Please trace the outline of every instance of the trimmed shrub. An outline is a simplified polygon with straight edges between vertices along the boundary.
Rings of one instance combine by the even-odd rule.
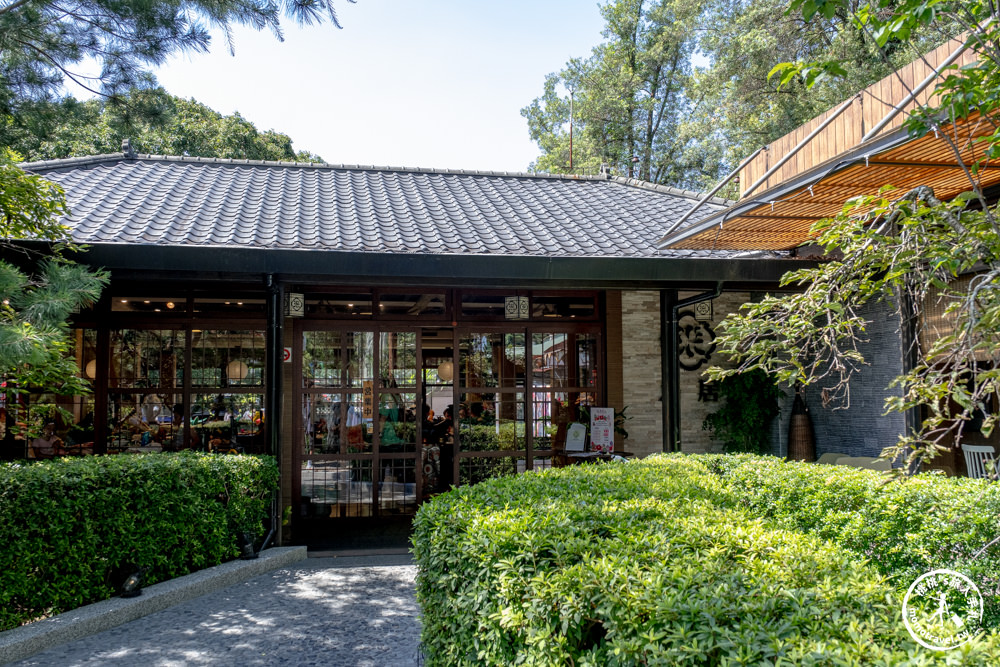
[[[796,462],[763,456],[694,455],[719,477],[733,497],[733,506],[743,507],[756,516],[766,517],[782,528],[810,532],[867,559],[876,570],[891,578],[896,588],[904,593],[916,577],[932,569],[945,568],[962,572],[976,583],[984,597],[984,622],[989,628],[1000,626],[1000,483],[925,473],[903,481],[889,482],[884,474],[870,470]]]
[[[273,457],[223,456],[186,452],[174,454],[89,457],[0,466],[0,604],[0,630],[111,597],[128,574],[142,570],[144,584],[152,584],[232,559],[238,555],[237,532],[261,533],[273,490],[277,487],[278,471]]]
[[[850,552],[813,536],[781,529],[734,506],[729,486],[695,459],[656,457],[637,462],[565,468],[457,488],[422,505],[414,524],[414,554],[418,565],[417,596],[422,609],[422,647],[428,665],[516,664],[537,665],[902,664],[937,664],[941,658],[912,641],[900,618],[901,597],[889,581]],[[947,656],[953,664],[997,664],[1000,660],[1000,639],[995,634],[971,641]]]

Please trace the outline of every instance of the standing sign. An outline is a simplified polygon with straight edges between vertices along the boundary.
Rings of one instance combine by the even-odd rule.
[[[373,381],[364,381],[362,384],[363,409],[362,411],[364,420],[369,420],[374,418],[374,404]]]
[[[591,449],[594,451],[607,454],[612,452],[614,448],[614,408],[605,408],[593,407],[590,409],[591,419]]]

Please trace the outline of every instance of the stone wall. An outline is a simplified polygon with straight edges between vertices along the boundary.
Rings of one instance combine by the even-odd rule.
[[[699,368],[692,370],[680,369],[680,377],[681,451],[686,453],[723,452],[722,444],[711,437],[711,433],[702,428],[702,423],[706,416],[719,408],[719,402],[712,400],[711,392],[701,391],[699,381],[704,380],[703,373],[710,365],[726,366],[726,360],[715,352]],[[718,324],[724,317],[749,299],[749,294],[744,292],[723,292],[720,296],[712,301],[712,320],[706,323],[710,331],[714,334]],[[677,298],[681,300],[697,294],[681,292]],[[694,307],[688,307],[681,310],[681,317],[686,311],[691,311]]]
[[[663,427],[660,331],[660,295],[658,291],[622,292],[622,337],[624,401],[631,419],[625,424],[630,436],[626,444],[626,450],[641,456],[663,451]],[[699,380],[708,364],[720,363],[719,355],[712,355],[705,364],[695,370],[680,370],[681,408],[681,450],[685,452],[721,451],[721,445],[710,438],[710,434],[702,429],[702,422],[707,414],[717,408],[715,403],[699,399]],[[707,323],[711,332],[722,318],[749,298],[748,293],[724,293],[713,301],[713,319]],[[693,296],[694,292],[679,294],[680,299]]]
[[[663,451],[663,428],[661,390],[660,317],[660,293],[656,291],[622,291],[622,354],[623,402],[631,419],[626,422],[626,430],[630,433],[623,449],[641,456]]]
[[[836,410],[822,407],[820,396],[821,387],[811,386],[806,393],[815,435],[817,456],[827,452],[839,452],[853,456],[878,456],[883,448],[894,443],[905,430],[905,418],[900,412],[883,416],[884,402],[890,392],[887,388],[891,380],[903,372],[902,349],[898,318],[886,304],[877,304],[862,311],[860,315],[870,322],[865,333],[869,341],[858,348],[868,363],[851,383],[850,409]]]

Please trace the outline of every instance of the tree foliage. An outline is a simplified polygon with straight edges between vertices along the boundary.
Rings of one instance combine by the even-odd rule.
[[[321,157],[305,151],[295,151],[290,136],[271,130],[262,132],[237,113],[227,117],[192,99],[184,100],[159,88],[150,90],[132,90],[117,105],[103,98],[80,102],[70,96],[54,103],[42,102],[23,106],[17,117],[0,129],[0,142],[12,146],[29,160],[41,160],[118,152],[123,139],[130,139],[133,148],[142,153],[259,160],[321,162]]]
[[[532,169],[558,173],[569,172],[570,90],[573,98],[573,172],[595,173],[604,162],[617,174],[690,189],[707,189],[754,151],[794,129],[920,54],[908,47],[921,49],[938,44],[944,37],[935,30],[915,30],[906,44],[896,39],[881,45],[852,21],[848,7],[807,20],[786,10],[787,0],[613,0],[601,8],[606,21],[605,42],[595,47],[589,57],[571,60],[563,71],[546,76],[542,95],[521,111],[541,152]],[[810,88],[796,80],[781,86],[767,75],[776,62],[823,58],[851,63],[844,77],[818,77]]]
[[[699,187],[716,176],[718,148],[708,125],[703,120],[705,107],[688,93],[693,70],[691,58],[697,44],[694,28],[703,3],[684,0],[662,0],[650,3],[639,0],[618,0],[600,8],[606,21],[605,42],[594,48],[590,57],[571,60],[563,71],[546,76],[543,95],[522,110],[531,135],[544,152],[532,166],[535,170],[569,172],[569,137],[570,103],[561,89],[573,92],[574,151],[572,171],[595,173],[603,162],[619,174],[682,187]]]
[[[69,2],[54,0],[6,0],[0,8],[0,109],[9,112],[25,101],[51,98],[59,94],[63,83],[68,80],[94,92],[113,97],[151,81],[150,68],[163,64],[168,56],[176,52],[206,51],[210,43],[210,29],[219,29],[225,34],[229,49],[233,51],[232,26],[239,25],[271,30],[278,39],[282,39],[281,15],[306,25],[329,19],[339,27],[331,0],[153,0],[146,2],[111,0],[76,0]],[[100,73],[88,74],[86,68],[95,63]]]
[[[974,64],[947,72],[929,103],[917,109],[907,121],[914,136],[933,130],[949,145],[968,179],[969,191],[950,202],[940,202],[928,186],[902,193],[887,184],[879,194],[848,201],[838,216],[815,225],[816,241],[835,260],[784,276],[782,284],[803,287],[803,291],[750,304],[723,322],[717,344],[740,363],[735,370],[710,369],[713,378],[760,367],[784,381],[821,385],[825,404],[849,406],[851,381],[867,361],[862,354],[868,304],[885,303],[896,311],[912,363],[894,382],[885,410],[919,414],[916,426],[883,452],[883,456],[905,460],[908,471],[960,440],[971,421],[987,436],[995,428],[1000,397],[1000,227],[996,211],[979,182],[988,162],[1000,152],[1000,135],[995,120],[1000,109],[1000,16],[996,7],[984,0],[933,2],[906,0],[887,6],[864,4],[851,8],[851,22],[879,45],[906,41],[919,29],[960,26],[967,28],[966,42],[979,58]],[[842,59],[792,62],[774,70],[786,82],[797,78],[816,81],[849,68]],[[849,9],[846,1],[794,0],[806,20]],[[935,331],[927,315],[930,307],[945,308],[945,327]],[[969,165],[962,161],[962,151],[975,143],[980,158]],[[990,134],[979,140],[969,138],[986,123]],[[950,119],[970,117],[968,125],[949,126]]]

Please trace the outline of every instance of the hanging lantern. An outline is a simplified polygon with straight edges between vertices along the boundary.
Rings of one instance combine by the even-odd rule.
[[[450,382],[453,378],[453,363],[450,361],[443,361],[438,367],[437,371],[439,379],[444,382]]]
[[[86,377],[89,379],[95,379],[96,375],[96,359],[91,359],[85,366],[84,372]]]
[[[245,379],[249,371],[248,367],[244,362],[237,360],[233,360],[227,366],[227,378],[232,381]]]

